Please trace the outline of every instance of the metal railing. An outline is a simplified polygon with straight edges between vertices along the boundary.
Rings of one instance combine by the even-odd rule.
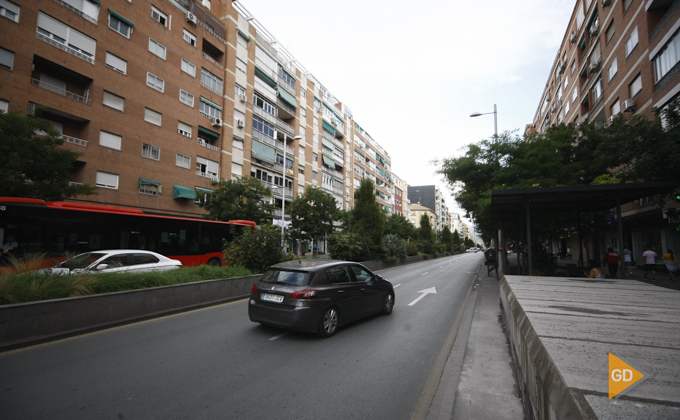
[[[86,14],[82,11],[65,2],[61,0],[53,0],[57,3],[63,6],[81,16],[87,20],[97,25],[99,21],[95,18]]]
[[[253,137],[266,143],[277,148],[282,151],[284,150],[284,143],[265,134],[261,132],[256,129],[253,129],[252,134]],[[294,149],[286,145],[286,152],[289,157],[294,158]]]
[[[214,88],[208,84],[202,81],[201,80],[201,85],[207,89],[221,96],[222,94],[222,90],[220,89]]]
[[[334,175],[340,178],[343,178],[343,176],[342,172],[330,168],[325,165],[321,165],[322,170],[332,175]]]
[[[200,138],[198,138],[198,144],[209,149],[219,152],[220,150],[220,148],[213,145],[207,142]]]
[[[41,40],[62,50],[94,65],[96,63],[94,58],[84,54],[77,50],[54,40],[40,33],[36,32],[36,37]]]
[[[296,91],[294,86],[289,83],[285,79],[281,77],[280,79],[279,77],[278,84],[281,86],[294,96]]]
[[[254,107],[253,105],[253,110],[254,114],[275,125],[277,124],[277,118],[273,115],[267,112],[263,109],[256,105]]]
[[[203,57],[215,65],[219,68],[223,70],[224,70],[224,66],[218,62],[213,58],[204,52],[202,52]]]
[[[81,139],[65,135],[60,136],[67,142],[70,143],[78,145],[83,147],[87,147],[88,143],[88,141]]]
[[[215,33],[213,29],[208,25],[204,24],[202,21],[199,20],[198,19],[197,24],[202,27],[211,34],[215,37],[221,42],[226,45],[226,41],[220,36]]]
[[[86,104],[91,106],[91,100],[82,96],[68,91],[62,88],[57,87],[37,79],[32,78],[31,81],[32,85],[37,86],[50,91],[58,94]]]
[[[209,173],[198,171],[196,171],[196,175],[203,177],[209,178],[213,181],[219,181],[219,177],[215,175]]]
[[[279,118],[276,118],[275,124],[285,132],[290,135],[294,135],[295,132],[293,127]]]

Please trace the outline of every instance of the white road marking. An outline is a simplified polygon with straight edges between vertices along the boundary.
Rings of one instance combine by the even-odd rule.
[[[269,341],[273,341],[284,336],[288,334],[288,332],[282,334],[269,338]]]
[[[398,285],[394,285],[393,288],[396,288],[400,286],[402,284],[396,284]]]
[[[430,272],[426,272],[421,275],[421,276],[424,275],[428,274]]]
[[[418,293],[422,293],[421,295],[410,303],[409,302],[408,306],[412,306],[414,305],[424,297],[428,294],[437,294],[436,289],[435,287],[431,287],[431,288],[419,291]]]

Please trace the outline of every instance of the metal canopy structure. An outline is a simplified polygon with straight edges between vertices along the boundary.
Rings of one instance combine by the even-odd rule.
[[[629,183],[583,186],[500,190],[492,190],[491,213],[519,213],[523,210],[526,214],[527,243],[531,244],[531,212],[538,213],[559,213],[601,211],[616,208],[616,219],[621,222],[621,205],[642,198],[662,194],[668,194],[680,185],[680,179],[672,181],[659,181],[639,183]],[[529,245],[528,250],[528,274],[532,275],[532,251]],[[622,223],[617,223],[619,244],[623,244],[623,236]],[[619,262],[622,274],[624,271],[624,262],[622,257]]]

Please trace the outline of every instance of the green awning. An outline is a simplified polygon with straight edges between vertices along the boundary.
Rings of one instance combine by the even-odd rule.
[[[203,97],[200,97],[200,101],[208,104],[218,109],[218,110],[222,111],[222,107],[207,99]]]
[[[324,138],[322,138],[322,144],[331,150],[334,150],[335,146],[332,142]]]
[[[239,29],[237,29],[238,33],[240,34],[250,42],[251,40],[249,36],[244,33],[244,32]]]
[[[91,1],[101,6],[100,1],[98,0],[89,0]]]
[[[197,193],[212,194],[214,193],[214,190],[204,188],[200,187],[196,187],[195,190]]]
[[[219,133],[217,133],[208,129],[199,126],[199,132],[201,132],[207,135],[211,136],[215,138],[219,138],[220,137]]]
[[[135,26],[132,22],[115,12],[109,8],[108,10],[111,15],[113,15],[127,24],[131,27],[133,27]]]
[[[185,199],[192,200],[196,200],[197,196],[196,191],[190,188],[182,186],[174,185],[173,192],[173,198],[176,199],[180,198]]]
[[[358,151],[355,147],[355,152],[359,154],[360,155],[365,158],[365,156],[362,152]]]
[[[161,193],[162,191],[162,183],[158,181],[142,178],[140,176],[139,181],[138,188],[141,189],[142,185],[154,185],[158,186],[158,192]]]
[[[332,177],[333,179],[334,180],[340,183],[344,184],[344,181],[342,179],[334,177]]]
[[[323,125],[322,123],[323,128],[330,132],[331,134],[335,135],[335,129],[329,124],[325,121],[323,121]]]
[[[296,79],[296,76],[290,71],[284,67],[280,67],[282,71],[283,70],[286,73],[291,77],[294,79]]]
[[[252,146],[251,150],[253,155],[259,159],[266,161],[275,165],[276,161],[276,150],[269,146],[254,139],[252,141]]]
[[[293,96],[280,86],[278,86],[278,91],[279,95],[284,101],[288,103],[292,106],[297,109],[297,103],[295,97]]]
[[[258,77],[262,79],[265,83],[269,84],[271,87],[276,88],[277,85],[276,82],[263,72],[256,66],[255,68],[255,72]]]
[[[322,155],[323,161],[324,164],[334,169],[336,164],[336,162],[332,159],[324,155]]]

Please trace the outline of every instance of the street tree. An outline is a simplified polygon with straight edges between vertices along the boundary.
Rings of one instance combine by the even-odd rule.
[[[450,230],[448,226],[444,226],[440,234],[440,240],[447,252],[452,252],[453,248],[453,235]]]
[[[360,184],[359,188],[355,190],[354,199],[354,208],[351,212],[349,219],[349,230],[365,237],[371,250],[372,258],[379,257],[382,253],[382,241],[384,230],[385,220],[379,205],[375,198],[375,188],[373,182],[369,179],[363,179]]]
[[[0,196],[35,198],[50,201],[61,200],[79,195],[89,195],[96,194],[96,187],[86,184],[71,184],[73,169],[78,157],[83,154],[59,147],[65,143],[60,133],[47,121],[30,116],[22,116],[15,112],[5,113],[0,112],[0,191]]]
[[[417,233],[416,229],[410,221],[400,213],[395,213],[385,217],[384,235],[392,234],[396,235],[400,238],[405,240],[417,238]]]
[[[249,220],[258,222],[272,216],[275,206],[264,200],[272,196],[271,189],[267,188],[261,181],[252,177],[236,177],[230,180],[220,179],[212,193],[199,193],[200,206],[208,211],[207,219],[224,221],[235,220]]]
[[[317,240],[320,235],[326,236],[333,231],[333,222],[339,219],[340,215],[335,198],[314,185],[308,185],[303,195],[295,198],[293,200],[289,207],[291,218],[291,235],[294,239],[303,240]]]

